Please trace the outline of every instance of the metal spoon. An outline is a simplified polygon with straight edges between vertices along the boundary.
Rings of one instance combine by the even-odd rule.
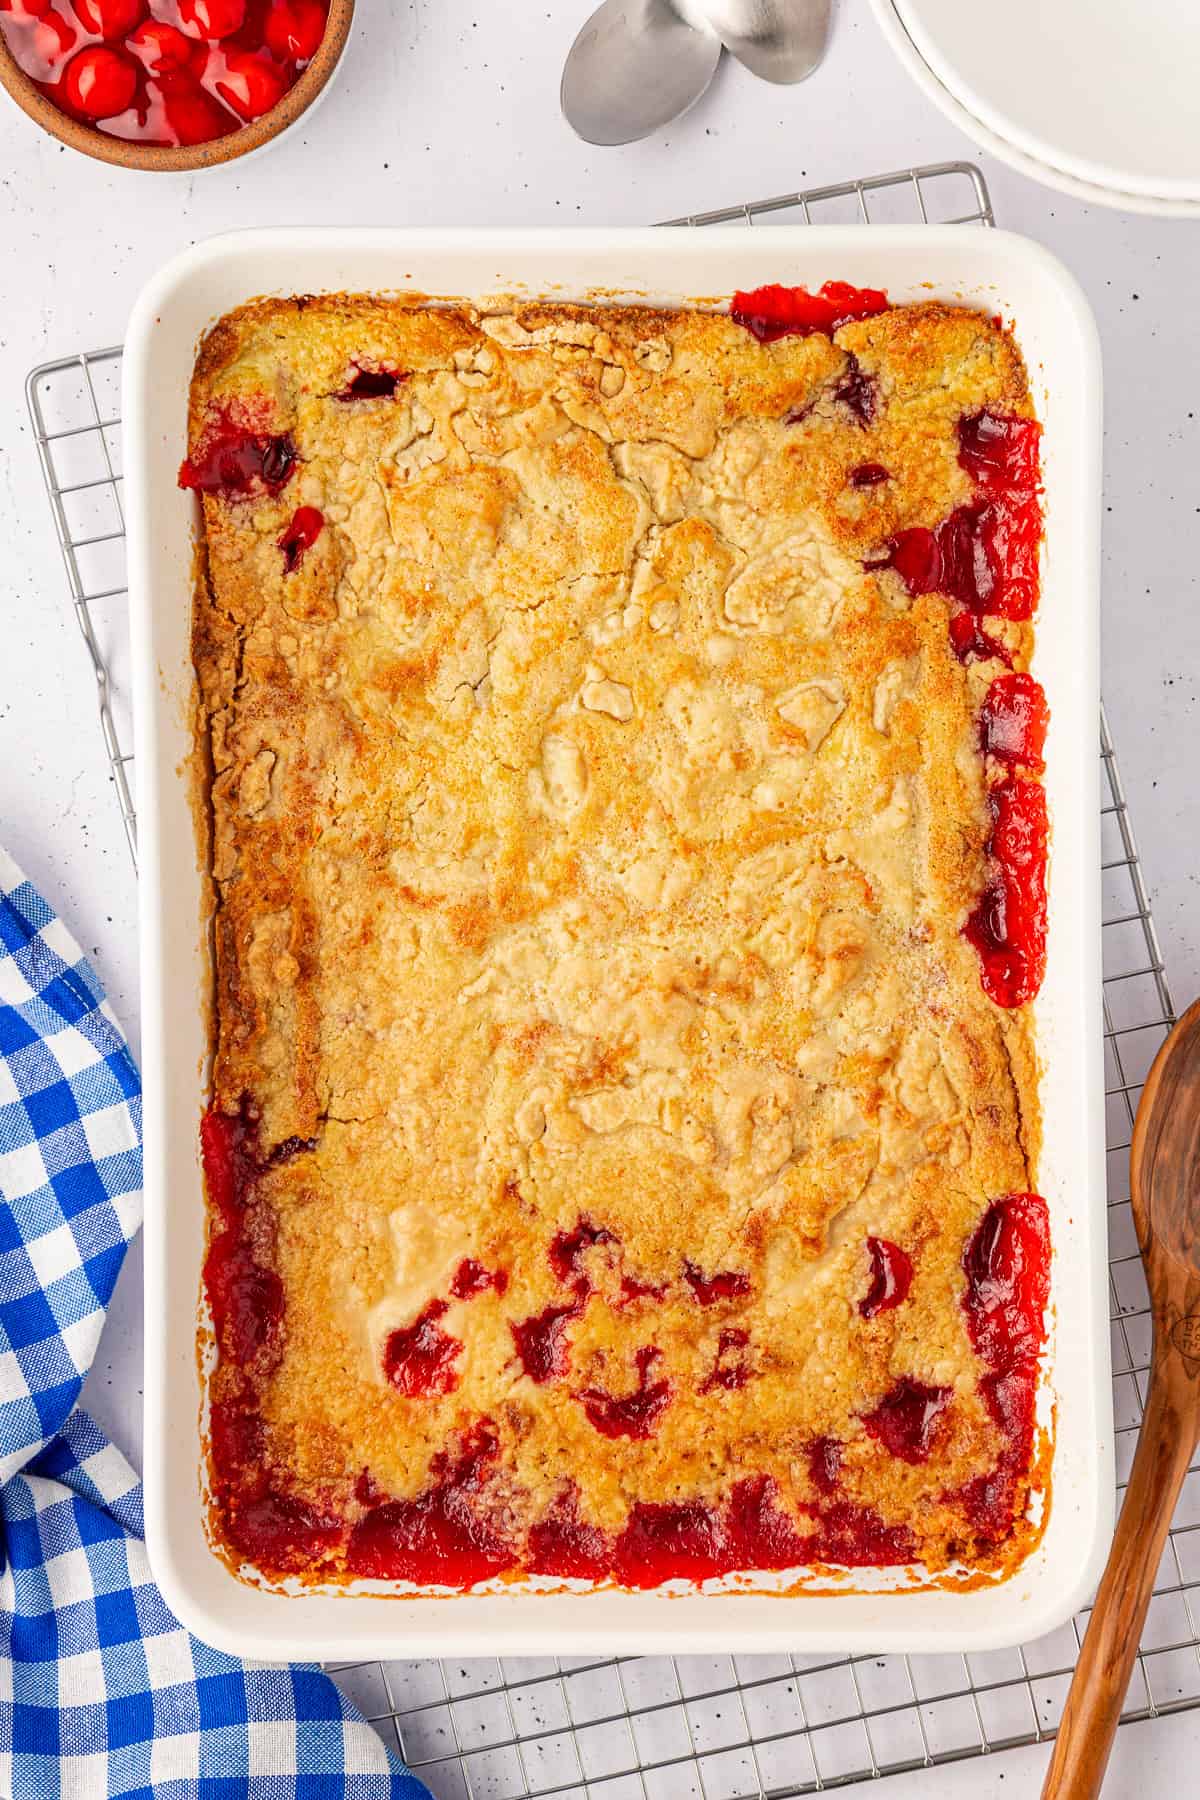
[[[696,26],[708,25],[726,48],[756,75],[772,83],[787,84],[803,81],[817,66],[824,56],[829,32],[831,0],[675,0],[681,14]]]
[[[560,102],[565,117],[580,137],[596,145],[624,144],[643,138],[664,126],[694,104],[708,88],[721,55],[721,41],[708,30],[692,28],[667,0],[604,0],[580,30],[568,54],[561,83]]]
[[[1160,1049],[1144,1085],[1131,1145],[1131,1204],[1153,1312],[1152,1354],[1145,1408],[1122,1511],[1075,1670],[1043,1790],[1043,1800],[1094,1800],[1100,1789],[1176,1502],[1200,1437],[1200,1001],[1189,1008]]]

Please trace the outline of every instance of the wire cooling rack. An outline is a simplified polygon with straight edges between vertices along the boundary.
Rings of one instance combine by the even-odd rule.
[[[1052,1635],[1012,1651],[965,1656],[713,1657],[363,1662],[333,1667],[335,1678],[441,1800],[737,1800],[802,1794],[1047,1739],[1056,1729],[1087,1613]],[[1118,1482],[1127,1480],[1148,1376],[1151,1323],[1128,1197],[1128,1151],[1138,1092],[1174,1014],[1112,742],[1101,716],[1104,996],[1111,1311]],[[76,613],[97,681],[104,748],[130,846],[136,857],[136,821],[131,797],[119,401],[120,349],[108,349],[43,365],[27,381],[30,410]],[[971,164],[954,163],[917,168],[671,221],[680,226],[736,221],[995,223],[983,176]],[[1188,1476],[1159,1572],[1124,1717],[1141,1718],[1200,1705],[1200,1464]]]

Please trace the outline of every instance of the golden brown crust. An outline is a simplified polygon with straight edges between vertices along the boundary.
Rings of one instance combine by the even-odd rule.
[[[192,456],[223,415],[293,438],[301,463],[278,496],[203,499],[207,569],[195,606],[194,652],[210,759],[217,987],[214,1103],[230,1113],[251,1097],[264,1157],[291,1138],[315,1144],[261,1179],[262,1254],[282,1275],[287,1309],[282,1358],[262,1384],[269,1457],[303,1494],[353,1515],[360,1472],[399,1498],[419,1492],[448,1436],[486,1415],[498,1428],[516,1516],[532,1518],[572,1479],[585,1519],[618,1530],[633,1502],[715,1496],[745,1475],[769,1472],[792,1503],[814,1499],[804,1447],[816,1436],[841,1440],[844,1497],[911,1531],[933,1569],[974,1547],[956,1492],[993,1465],[997,1447],[961,1308],[963,1247],[991,1197],[1034,1186],[1039,1133],[1035,1053],[1027,1017],[991,1005],[960,927],[980,891],[988,820],[974,716],[995,664],[959,665],[947,642],[947,603],[861,566],[894,530],[940,518],[971,495],[957,456],[956,421],[981,406],[1030,415],[1025,369],[1009,336],[981,314],[931,303],[765,347],[720,313],[535,304],[493,316],[339,297],[257,303],[221,321],[202,346],[190,403]],[[382,1377],[383,1342],[441,1295],[463,1256],[509,1271],[508,1291],[453,1303],[442,1324],[463,1342],[459,1386],[445,1397],[403,1398]],[[546,1248],[584,1216],[613,1234],[584,1257],[596,1294],[570,1330],[570,1376],[535,1386],[516,1359],[510,1325],[565,1299]],[[927,1462],[899,1462],[866,1434],[860,1419],[902,1376],[955,1390]],[[648,1440],[601,1438],[575,1396],[584,1388],[630,1391],[635,1350],[657,1346],[673,1400]],[[864,1321],[869,1234],[904,1246],[917,1267],[906,1304]],[[729,1322],[749,1332],[751,1378],[739,1389],[702,1391]],[[745,1272],[750,1294],[709,1308],[695,1304],[683,1267]],[[879,393],[875,422],[863,426],[831,394],[852,353]],[[326,524],[293,574],[277,543],[299,505],[317,506]],[[338,400],[354,365],[403,371],[394,399]],[[1024,668],[1031,627],[990,622]],[[621,1303],[622,1274],[665,1290],[662,1299]],[[850,469],[880,462],[892,479],[855,489]]]

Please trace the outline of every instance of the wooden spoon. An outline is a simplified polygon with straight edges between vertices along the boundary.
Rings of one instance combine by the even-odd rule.
[[[1125,1500],[1074,1675],[1043,1791],[1043,1800],[1082,1800],[1099,1794],[1175,1505],[1200,1435],[1200,1003],[1190,1006],[1160,1049],[1145,1084],[1135,1121],[1131,1151],[1131,1201],[1153,1312],[1153,1342],[1148,1395]]]

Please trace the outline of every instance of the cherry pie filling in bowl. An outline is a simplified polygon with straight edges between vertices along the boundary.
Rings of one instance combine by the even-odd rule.
[[[204,506],[203,570],[194,617],[216,981],[213,1102],[200,1127],[210,1226],[204,1274],[211,1537],[230,1565],[267,1580],[378,1581],[453,1590],[522,1577],[643,1588],[776,1571],[907,1566],[969,1578],[1015,1568],[1041,1533],[1050,1443],[1036,1406],[1051,1275],[1048,1211],[1035,1189],[1040,1130],[1032,1017],[1046,959],[1045,696],[1030,671],[1041,537],[1039,432],[1019,351],[997,319],[834,283],[736,294],[728,314],[540,303],[490,313],[354,297],[254,304],[222,321],[200,352],[181,479]]]
[[[0,33],[19,68],[61,112],[114,138],[150,145],[175,147],[202,144],[228,136],[272,109],[294,85],[319,48],[326,31],[328,0],[74,0],[58,6],[51,0],[0,0]]]

